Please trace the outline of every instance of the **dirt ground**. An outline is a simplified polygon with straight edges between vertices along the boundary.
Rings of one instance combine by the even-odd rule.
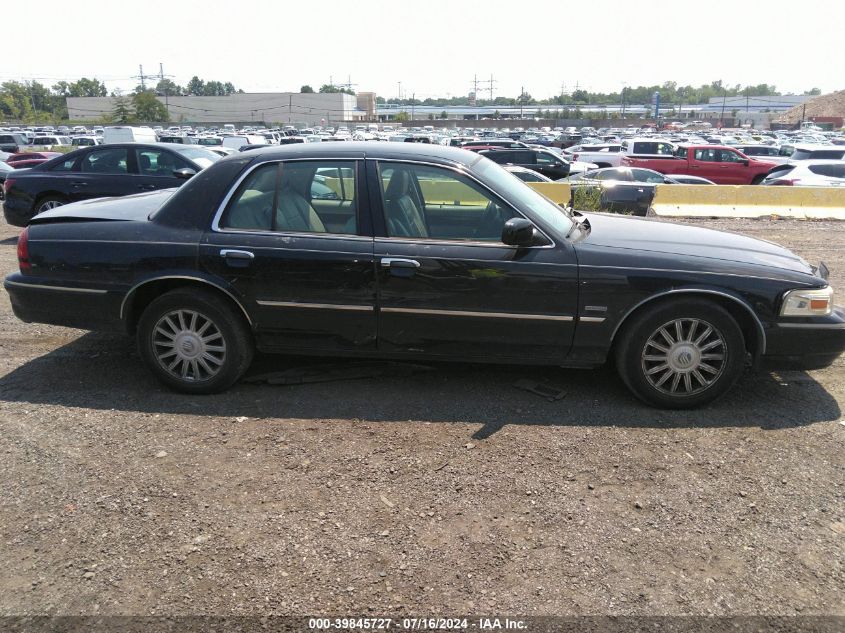
[[[729,396],[706,410],[683,412],[653,411],[632,398],[611,371],[438,364],[421,373],[293,386],[242,384],[220,396],[192,397],[167,392],[145,371],[129,339],[18,322],[3,295],[0,314],[0,615],[71,614],[180,615],[326,614],[717,615],[845,614],[844,424],[845,358],[824,371],[748,374]],[[845,295],[845,224],[783,220],[706,220],[695,224],[734,230],[785,244],[812,262],[826,260],[841,304]],[[544,379],[566,391],[566,397],[554,403],[512,387],[519,378]],[[15,270],[15,229],[0,222],[0,271]],[[315,363],[300,359],[264,357],[253,371]]]

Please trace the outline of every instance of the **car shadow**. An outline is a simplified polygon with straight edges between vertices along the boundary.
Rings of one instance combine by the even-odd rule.
[[[394,371],[395,363],[375,377],[286,385],[242,382],[221,395],[194,396],[175,393],[160,385],[143,365],[130,338],[90,332],[68,344],[29,361],[0,378],[0,398],[5,401],[71,407],[177,415],[244,416],[253,418],[348,419],[378,422],[407,421],[464,423],[481,427],[472,436],[482,440],[507,425],[651,427],[660,428],[755,427],[766,429],[782,429],[839,419],[841,412],[837,401],[806,372],[748,373],[726,397],[703,409],[687,411],[657,410],[634,399],[609,366],[593,370],[562,369],[555,367],[424,362],[405,371]],[[329,368],[337,376],[359,373],[360,360],[258,355],[247,376],[303,368],[312,376]],[[516,381],[529,381],[566,393],[557,400],[516,388]]]
[[[17,245],[18,240],[18,236],[13,236],[15,237],[11,237],[0,240],[0,246],[5,245]]]

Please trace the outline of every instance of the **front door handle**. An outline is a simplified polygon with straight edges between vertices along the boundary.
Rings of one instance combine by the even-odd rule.
[[[231,267],[248,267],[255,257],[253,252],[243,250],[225,249],[221,249],[219,255],[225,259],[227,264]]]
[[[138,185],[138,189],[143,190],[153,190],[156,188],[155,185],[149,184],[140,184],[142,185]]]
[[[86,186],[88,183],[84,181],[73,181],[69,184],[74,187],[79,187]]]
[[[417,261],[412,259],[398,258],[381,258],[381,265],[383,268],[387,268],[392,276],[408,278],[413,276],[421,264]]]

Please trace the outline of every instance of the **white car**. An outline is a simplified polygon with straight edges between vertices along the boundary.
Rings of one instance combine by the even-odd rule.
[[[761,184],[768,185],[813,186],[828,187],[845,187],[845,160],[805,160],[792,164],[785,164],[772,169]]]

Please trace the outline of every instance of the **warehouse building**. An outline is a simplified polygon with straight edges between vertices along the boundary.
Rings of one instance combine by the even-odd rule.
[[[342,93],[285,93],[238,93],[227,96],[157,96],[158,100],[168,108],[170,122],[177,122],[206,124],[215,123],[251,124],[258,123],[302,126],[327,125],[343,121],[369,120],[375,117],[375,95],[371,93],[360,93],[356,96]],[[67,97],[68,116],[72,120],[98,120],[114,111],[117,100],[112,97]]]

